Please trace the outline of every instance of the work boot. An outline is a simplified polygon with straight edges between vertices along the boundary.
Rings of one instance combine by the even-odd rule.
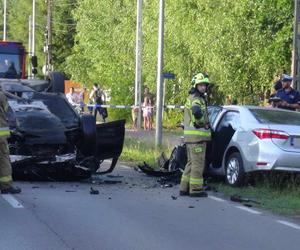
[[[208,197],[208,196],[207,192],[203,191],[199,191],[201,192],[191,193],[188,195],[191,197]]]
[[[180,189],[179,195],[182,196],[188,196],[189,195],[189,191],[181,191]]]
[[[5,189],[2,189],[1,192],[3,194],[16,194],[21,193],[21,188],[12,186],[9,187]]]

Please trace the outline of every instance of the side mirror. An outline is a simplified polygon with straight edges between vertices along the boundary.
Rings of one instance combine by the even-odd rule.
[[[37,56],[32,56],[31,59],[31,63],[33,68],[35,68],[39,65],[38,64]]]

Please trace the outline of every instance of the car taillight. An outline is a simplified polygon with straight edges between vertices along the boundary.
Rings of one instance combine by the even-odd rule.
[[[289,138],[289,136],[286,132],[278,130],[266,129],[256,129],[252,132],[260,139],[283,139],[285,140]]]

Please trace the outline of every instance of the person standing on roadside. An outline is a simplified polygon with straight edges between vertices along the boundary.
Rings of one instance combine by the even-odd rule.
[[[145,100],[147,97],[149,105],[151,108],[149,113],[148,111],[148,118],[149,130],[152,130],[153,126],[152,124],[153,122],[153,110],[154,100],[154,96],[150,91],[148,87],[145,87],[144,92],[144,98],[143,102],[145,103]]]
[[[90,94],[90,98],[96,106],[95,105],[94,112],[94,116],[96,121],[97,119],[97,112],[99,112],[99,115],[103,118],[101,119],[105,122],[106,117],[107,119],[107,110],[100,106],[106,103],[106,96],[104,92],[99,88],[98,84],[95,83],[93,86],[93,89],[91,93]]]
[[[8,108],[6,97],[0,87],[0,189],[2,194],[16,194],[21,192],[21,189],[12,185],[12,169],[9,157],[9,149],[7,139],[9,137],[10,133],[6,117],[6,113]]]
[[[132,108],[132,119],[133,125],[132,127],[134,131],[137,131],[138,129],[138,119],[139,107],[135,106]]]
[[[293,78],[290,76],[286,74],[283,74],[282,77],[282,89],[278,90],[276,94],[276,97],[280,98],[281,100],[278,104],[278,108],[280,108],[295,111],[296,109],[300,109],[300,104],[299,106],[300,99],[300,95],[298,91],[294,90],[291,86],[291,85]]]
[[[79,102],[81,108],[81,112],[84,112],[85,102],[85,94],[87,90],[85,86],[80,92],[78,96]]]
[[[66,97],[69,103],[73,106],[78,106],[78,101],[79,101],[77,93],[75,92],[75,88],[73,87],[71,87],[69,93],[66,94]]]
[[[205,165],[205,161],[206,143],[211,140],[211,134],[209,121],[207,108],[206,93],[209,82],[209,78],[200,72],[192,80],[192,87],[189,92],[189,95],[186,102],[184,112],[184,137],[186,145],[188,160],[181,178],[180,189],[180,195],[183,196],[188,195],[192,197],[207,197],[207,193],[203,190],[203,173]]]
[[[150,100],[147,96],[146,98],[145,96],[144,101],[142,108],[144,121],[144,130],[146,130],[150,131],[152,129],[151,118],[151,109],[152,109]]]

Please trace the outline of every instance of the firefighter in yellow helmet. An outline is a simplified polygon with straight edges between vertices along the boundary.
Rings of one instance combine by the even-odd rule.
[[[184,135],[187,151],[188,160],[181,179],[180,188],[180,195],[188,195],[192,197],[207,197],[207,193],[203,189],[203,174],[205,163],[206,142],[211,140],[210,124],[209,123],[207,107],[207,102],[205,96],[209,82],[209,77],[199,72],[192,80],[192,87],[186,102],[184,112]]]
[[[8,107],[6,97],[2,91],[0,86],[0,189],[2,194],[9,194],[7,193],[13,194],[20,193],[21,189],[17,187],[12,186],[12,170],[9,157],[9,152],[7,140],[10,134],[10,132],[6,118],[6,112]]]

